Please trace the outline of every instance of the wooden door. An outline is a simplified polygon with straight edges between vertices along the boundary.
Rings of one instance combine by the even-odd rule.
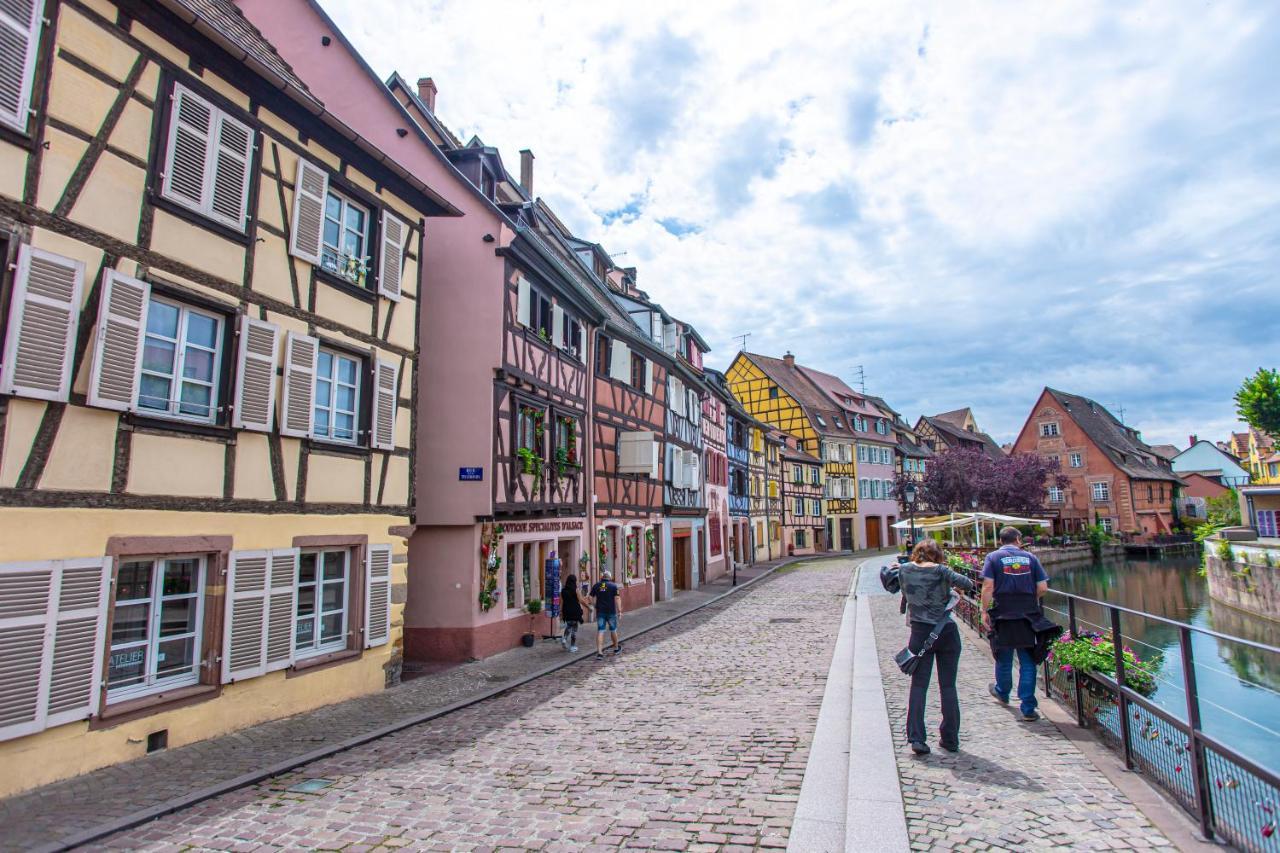
[[[868,549],[877,549],[881,547],[881,534],[880,517],[876,516],[871,516],[866,518],[866,537]]]
[[[690,589],[689,561],[690,555],[689,551],[691,539],[686,533],[684,536],[673,538],[673,547],[672,560],[674,585],[676,589]]]
[[[841,549],[850,551],[855,550],[856,545],[853,534],[853,520],[850,518],[840,518],[840,545]]]

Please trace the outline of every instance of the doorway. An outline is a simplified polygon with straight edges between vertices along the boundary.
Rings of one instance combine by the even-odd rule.
[[[673,534],[672,545],[672,562],[674,587],[679,590],[691,590],[690,563],[690,555],[691,538],[688,531],[678,534]]]
[[[897,532],[894,526],[897,522],[897,518],[894,516],[889,516],[886,524],[887,532],[887,542],[888,546],[892,547],[897,545]]]
[[[868,549],[878,549],[882,546],[880,517],[876,516],[868,516],[866,519],[866,540]]]
[[[840,549],[850,551],[855,550],[855,545],[853,533],[853,520],[850,518],[840,518]]]

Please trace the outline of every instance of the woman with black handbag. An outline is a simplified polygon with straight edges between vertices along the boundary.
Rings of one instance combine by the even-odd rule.
[[[957,626],[951,620],[952,588],[957,587],[971,593],[977,588],[972,581],[947,567],[941,547],[932,538],[925,538],[912,549],[911,561],[898,567],[902,594],[905,600],[911,632],[908,647],[899,654],[897,662],[912,677],[907,718],[907,740],[916,755],[926,755],[931,751],[926,741],[925,706],[928,687],[936,659],[942,712],[939,742],[943,749],[954,752],[959,750],[960,710],[956,682],[961,643]]]

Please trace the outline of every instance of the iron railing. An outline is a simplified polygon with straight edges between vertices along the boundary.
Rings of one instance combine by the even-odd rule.
[[[1115,651],[1115,676],[1099,673],[1065,673],[1047,660],[1043,672],[1045,693],[1071,709],[1079,726],[1096,730],[1104,742],[1121,753],[1127,769],[1142,772],[1168,792],[1196,819],[1206,840],[1219,837],[1240,849],[1257,853],[1280,853],[1280,775],[1203,730],[1192,643],[1193,634],[1204,635],[1280,657],[1278,647],[1223,634],[1156,615],[1051,589],[1048,602],[1064,601],[1065,611],[1045,603],[1045,614],[1059,622],[1076,638],[1084,625],[1110,635]],[[1185,694],[1184,718],[1129,687],[1125,678],[1125,616],[1149,620],[1176,629],[1184,685],[1163,681]],[[978,599],[962,595],[955,611],[969,626],[982,633]],[[1079,604],[1098,608],[1107,615],[1108,626],[1093,625],[1077,615]],[[1242,721],[1270,731],[1264,724],[1241,717]],[[968,573],[980,585],[975,572]]]

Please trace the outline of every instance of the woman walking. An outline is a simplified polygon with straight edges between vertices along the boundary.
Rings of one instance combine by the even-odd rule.
[[[584,607],[589,606],[589,602],[583,597],[575,575],[571,574],[566,577],[561,593],[562,620],[564,628],[561,643],[569,652],[577,652],[576,642],[578,629],[584,620]]]
[[[925,538],[913,547],[911,561],[899,567],[902,592],[906,602],[911,631],[908,648],[919,655],[934,631],[941,626],[931,647],[925,651],[912,675],[907,721],[907,739],[913,752],[920,755],[929,754],[924,715],[928,687],[936,659],[942,712],[939,742],[943,749],[954,752],[959,748],[960,711],[956,683],[961,644],[958,628],[950,618],[952,586],[972,592],[977,588],[972,581],[948,568],[941,548],[932,538]]]

